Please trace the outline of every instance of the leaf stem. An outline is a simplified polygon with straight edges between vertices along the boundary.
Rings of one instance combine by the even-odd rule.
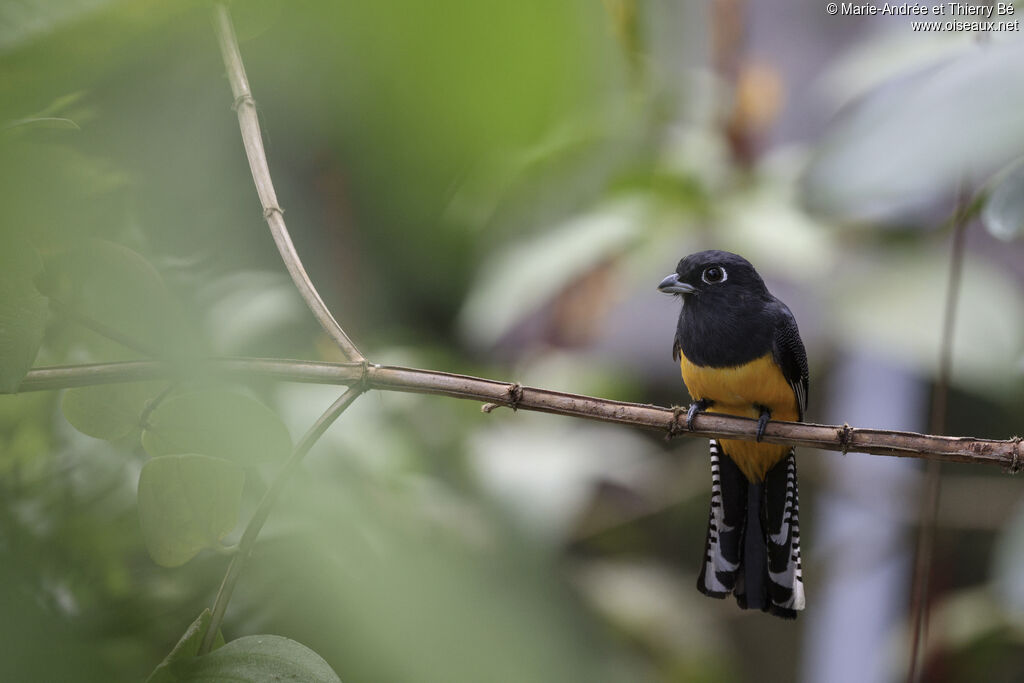
[[[329,407],[305,433],[263,497],[245,529],[236,552],[229,565],[214,602],[210,623],[199,650],[199,656],[209,652],[214,642],[226,609],[243,568],[251,554],[259,533],[283,489],[307,453],[333,423],[354,401],[363,391],[362,387],[356,386],[350,388]]]
[[[922,653],[927,640],[929,605],[928,593],[941,488],[941,462],[932,460],[927,465],[924,490],[920,503],[920,528],[918,533],[914,571],[911,589],[911,645],[906,683],[918,683],[922,674]],[[943,316],[938,374],[934,390],[928,430],[935,434],[944,434],[946,426],[948,391],[951,376],[953,342],[962,277],[965,235],[974,209],[964,183],[960,184],[952,221],[953,232],[944,312]]]

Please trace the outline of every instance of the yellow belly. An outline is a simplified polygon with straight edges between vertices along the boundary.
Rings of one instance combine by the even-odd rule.
[[[692,398],[696,400],[706,400],[714,402],[707,412],[727,414],[757,419],[760,414],[759,405],[770,409],[774,420],[794,421],[799,418],[795,394],[769,353],[742,366],[718,368],[694,365],[682,353],[680,362],[682,377]],[[789,446],[732,440],[719,440],[721,447],[751,482],[763,480],[768,470],[788,453]]]

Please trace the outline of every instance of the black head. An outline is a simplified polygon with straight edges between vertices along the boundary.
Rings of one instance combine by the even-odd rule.
[[[659,291],[671,294],[683,296],[697,303],[736,301],[746,298],[759,298],[768,295],[764,282],[751,264],[745,259],[737,254],[716,250],[709,250],[692,254],[682,259],[676,268],[676,272],[663,279],[658,286]]]

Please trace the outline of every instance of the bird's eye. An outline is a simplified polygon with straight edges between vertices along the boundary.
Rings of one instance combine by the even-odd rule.
[[[712,284],[723,282],[727,279],[727,275],[725,269],[719,266],[710,266],[703,271],[702,278],[705,283]]]

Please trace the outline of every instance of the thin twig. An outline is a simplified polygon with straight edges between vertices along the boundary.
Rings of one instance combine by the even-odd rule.
[[[439,395],[510,407],[659,430],[669,435],[755,440],[756,420],[719,414],[701,414],[695,418],[693,431],[686,431],[678,410],[522,386],[515,392],[516,383],[406,367],[365,364],[236,358],[205,361],[191,370],[199,376],[218,375],[239,379],[253,376],[304,383],[358,386],[369,389]],[[1024,464],[1024,447],[1020,439],[1000,440],[925,435],[909,432],[855,428],[844,425],[823,425],[770,421],[763,437],[766,442],[838,451],[996,465],[1014,472]],[[19,387],[20,392],[156,379],[172,375],[182,377],[182,368],[148,360],[93,365],[41,368],[30,371]]]
[[[210,623],[198,653],[202,655],[210,651],[223,619],[226,608],[242,570],[251,554],[258,536],[277,499],[306,454],[333,423],[352,403],[362,392],[360,387],[351,387],[329,407],[305,433],[263,497],[244,531],[237,550],[228,567],[213,606]]]
[[[928,594],[941,487],[941,462],[932,461],[927,464],[924,490],[920,503],[920,527],[918,533],[911,599],[911,648],[906,681],[910,683],[918,683],[923,670],[921,659],[927,638],[929,603]],[[970,198],[963,183],[960,184],[954,212],[952,242],[941,337],[938,373],[934,390],[928,431],[939,435],[945,432],[949,384],[951,380],[953,343],[962,276],[965,236],[971,213],[969,209]]]
[[[228,9],[223,3],[215,5],[214,22],[223,59],[234,98],[234,103],[249,164],[266,220],[278,250],[293,281],[308,306],[324,330],[333,340],[349,361],[360,361],[364,358],[326,306],[306,272],[288,232],[270,174],[262,139],[257,111],[242,60]]]

